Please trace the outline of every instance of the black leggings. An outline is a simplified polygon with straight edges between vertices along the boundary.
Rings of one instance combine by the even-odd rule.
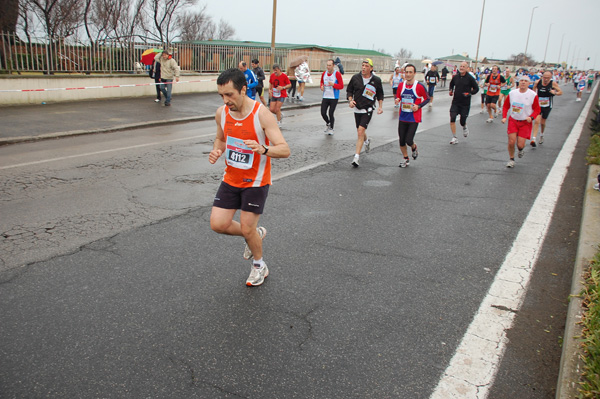
[[[335,120],[334,115],[335,110],[337,106],[338,99],[333,99],[323,98],[321,105],[321,113],[322,117],[327,124],[333,129]],[[329,115],[327,115],[327,110],[329,107]]]
[[[297,80],[290,80],[291,87],[289,91],[290,98],[293,98],[295,96],[296,92],[296,86]]]
[[[414,144],[414,139],[418,126],[418,122],[406,122],[400,121],[398,127],[398,131],[400,146],[403,147],[407,145],[412,148]]]
[[[161,84],[160,77],[158,79],[156,78],[154,79],[156,84],[155,87],[156,87],[157,99],[159,100],[161,99],[160,82]]]

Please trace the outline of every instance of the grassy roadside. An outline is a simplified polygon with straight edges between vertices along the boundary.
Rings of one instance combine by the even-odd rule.
[[[579,390],[579,399],[600,398],[600,253],[599,251],[591,262],[589,269],[585,272],[584,279],[584,288],[581,294],[584,313],[581,323],[582,325],[582,335],[581,335],[584,365]],[[594,116],[590,122],[590,128],[592,135],[586,158],[588,164],[600,164],[600,120],[597,118],[600,111],[600,106],[596,105],[594,111]]]
[[[579,390],[580,391],[579,398],[596,398],[600,397],[600,253],[598,253],[592,262],[589,269],[585,274],[584,288],[582,294],[582,305],[584,308],[584,315],[581,323],[583,328],[581,337],[582,342],[584,369]]]

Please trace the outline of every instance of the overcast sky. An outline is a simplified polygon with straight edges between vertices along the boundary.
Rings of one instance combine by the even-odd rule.
[[[413,58],[424,56],[435,58],[465,52],[475,58],[483,0],[328,0],[277,0],[276,42],[306,44],[367,49],[383,49],[392,55],[403,47],[413,52]],[[532,9],[539,6],[534,12],[527,52],[540,62],[544,60],[550,24],[552,24],[546,58],[550,62],[556,62],[560,50],[562,62],[566,60],[567,52],[569,65],[574,57],[581,59],[574,63],[583,69],[584,57],[590,57],[585,66],[600,69],[600,0],[486,0],[479,56],[504,59],[525,50]],[[200,0],[200,4],[208,4],[207,11],[216,21],[222,18],[236,29],[236,39],[243,40],[270,42],[273,0]]]

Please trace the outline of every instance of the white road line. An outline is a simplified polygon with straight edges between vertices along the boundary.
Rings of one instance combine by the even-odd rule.
[[[212,133],[211,134],[199,135],[171,140],[154,142],[149,143],[117,148],[98,151],[79,154],[61,157],[47,159],[23,163],[8,165],[0,167],[0,170],[4,170],[8,169],[42,164],[52,162],[78,158],[96,155],[141,148],[178,142],[182,141],[198,139],[199,138],[212,137],[216,134]]]
[[[442,377],[430,398],[435,399],[448,399],[452,398],[469,399],[485,399],[494,381],[508,342],[506,335],[513,323],[516,313],[522,306],[532,273],[550,224],[558,197],[563,183],[576,146],[586,121],[586,116],[590,108],[599,85],[597,84],[564,144],[507,256],[496,276],[486,296],[480,306]]]

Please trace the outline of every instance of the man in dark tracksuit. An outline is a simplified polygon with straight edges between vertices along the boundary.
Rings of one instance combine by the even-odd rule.
[[[464,137],[468,137],[469,131],[466,122],[470,110],[471,96],[475,94],[480,90],[475,79],[468,71],[468,64],[463,61],[460,65],[458,74],[454,75],[449,85],[449,95],[454,96],[452,102],[450,110],[450,125],[452,133],[452,138],[449,144],[457,144],[458,142],[456,135],[456,126],[455,124],[457,115],[460,115],[460,123],[463,128],[463,133]]]
[[[376,102],[380,103],[376,114],[381,114],[383,110],[382,106],[384,95],[381,79],[373,74],[373,63],[371,59],[367,58],[362,63],[362,71],[352,77],[347,87],[347,98],[349,102],[349,106],[354,110],[358,137],[356,144],[356,150],[352,164],[355,168],[359,166],[359,155],[364,143],[366,153],[370,151],[371,140],[367,138],[366,131],[369,122],[372,116]]]

